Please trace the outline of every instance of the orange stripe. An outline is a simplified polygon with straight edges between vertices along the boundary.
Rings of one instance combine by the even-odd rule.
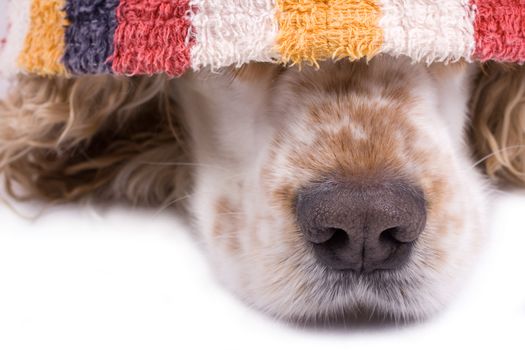
[[[348,57],[352,59],[358,59],[364,57],[371,57],[377,53],[383,44],[383,33],[378,24],[381,14],[381,9],[379,4],[372,0],[277,0],[280,31],[278,37],[278,49],[284,61],[296,64],[304,61],[316,65],[319,60],[332,58],[336,59]]]
[[[66,71],[64,66],[61,61],[64,53],[65,37],[65,27],[67,23],[63,9],[65,5],[65,0],[33,0],[31,7],[30,24],[29,30],[24,43],[24,47],[18,59],[19,66],[25,71],[42,75],[65,75]]]

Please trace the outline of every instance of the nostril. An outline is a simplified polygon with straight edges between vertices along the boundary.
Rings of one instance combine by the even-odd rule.
[[[412,235],[408,229],[398,226],[392,227],[382,231],[379,237],[379,241],[387,243],[394,243],[398,244],[403,243],[410,243],[414,241],[417,237],[417,236]]]
[[[359,259],[353,256],[351,251],[351,238],[345,230],[336,228],[327,228],[323,231],[332,233],[331,234],[330,238],[320,243],[313,243],[314,251],[318,259],[326,265],[337,270],[356,269],[360,269],[360,263]]]
[[[379,250],[377,251],[379,259],[372,259],[367,269],[371,271],[378,269],[395,269],[401,267],[408,261],[415,239],[408,237],[412,236],[406,232],[410,231],[402,227],[396,226],[387,229],[381,232],[376,246]]]
[[[401,241],[397,238],[399,236],[401,228],[397,227],[392,227],[383,231],[380,235],[379,240],[383,242],[397,243]]]
[[[348,244],[349,240],[348,234],[343,229],[333,228],[328,228],[327,230],[332,233],[331,237],[327,240],[325,242],[319,243],[330,249],[335,250]]]
[[[348,239],[346,232],[342,229],[335,228],[331,227],[327,227],[325,228],[317,228],[310,230],[307,236],[308,241],[316,245],[323,244],[329,244],[335,246],[337,242],[343,243],[344,236]]]

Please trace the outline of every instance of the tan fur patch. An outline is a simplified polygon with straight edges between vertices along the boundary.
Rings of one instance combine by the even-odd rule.
[[[269,75],[271,76],[278,73],[282,68],[273,64],[254,62],[255,63],[245,64],[240,68],[236,69],[232,69],[232,74],[234,78],[241,81],[252,82],[256,82],[267,79]]]
[[[240,214],[239,208],[232,203],[227,197],[220,197],[215,204],[215,219],[212,231],[213,237],[226,247],[230,252],[235,253],[240,250],[240,246],[239,237],[240,231],[244,229],[244,221]]]
[[[363,64],[352,64],[336,71],[309,75],[305,74],[294,80],[291,88],[304,106],[305,118],[302,122],[304,132],[309,132],[311,136],[300,138],[296,127],[288,132],[284,129],[275,140],[267,164],[262,173],[263,182],[271,194],[271,203],[285,215],[295,216],[295,196],[299,189],[310,184],[327,180],[346,181],[377,181],[401,179],[422,189],[428,204],[428,215],[433,230],[440,232],[440,237],[429,237],[435,255],[428,263],[434,267],[447,261],[447,253],[440,243],[444,236],[452,232],[451,225],[462,227],[461,218],[451,216],[448,205],[454,196],[446,174],[435,169],[436,162],[446,163],[448,159],[437,159],[438,154],[431,149],[422,147],[422,134],[410,120],[411,108],[419,102],[410,90],[414,85],[411,71],[394,69],[373,71]],[[279,159],[283,159],[283,152],[288,176],[284,177],[275,167]],[[354,132],[357,127],[360,133]]]

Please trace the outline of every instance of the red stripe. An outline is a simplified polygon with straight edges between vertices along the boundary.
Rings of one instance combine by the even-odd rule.
[[[114,72],[122,74],[147,74],[166,73],[172,76],[178,76],[185,72],[190,66],[190,48],[186,41],[190,27],[190,22],[186,16],[189,9],[189,0],[121,0],[117,13],[118,24],[114,38],[115,51],[112,60],[112,67]]]
[[[477,9],[477,13],[474,25],[475,29],[475,37],[476,43],[475,58],[482,61],[493,60],[508,62],[525,62],[525,0],[472,0]]]

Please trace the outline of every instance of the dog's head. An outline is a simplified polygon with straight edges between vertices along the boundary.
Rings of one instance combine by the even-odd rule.
[[[327,62],[320,67],[286,68],[259,64],[220,73],[202,72],[171,81],[162,78],[129,80],[106,77],[88,77],[72,80],[35,78],[21,78],[8,99],[0,103],[0,162],[10,194],[20,195],[13,184],[22,185],[23,195],[58,200],[72,200],[92,193],[142,204],[174,203],[189,196],[197,232],[220,279],[234,292],[254,306],[281,318],[303,320],[337,317],[365,309],[399,318],[420,318],[435,312],[448,300],[483,240],[484,215],[483,181],[476,168],[479,159],[492,176],[525,184],[524,120],[525,70],[488,66],[486,74],[465,63],[426,66],[380,56],[369,62]]]
[[[463,277],[464,268],[471,263],[483,238],[483,181],[477,173],[467,140],[468,108],[475,68],[466,64],[426,66],[412,64],[404,60],[376,59],[369,63],[326,63],[320,69],[310,68],[277,70],[271,67],[253,67],[237,73],[231,80],[203,75],[194,76],[186,90],[197,89],[204,82],[213,93],[205,98],[185,92],[191,133],[198,136],[193,146],[198,166],[192,208],[214,268],[226,285],[254,306],[280,317],[296,319],[319,319],[342,315],[363,308],[401,318],[421,318],[439,309],[455,290],[454,284]],[[208,104],[213,108],[200,114],[190,106]],[[202,137],[213,142],[201,142]]]

